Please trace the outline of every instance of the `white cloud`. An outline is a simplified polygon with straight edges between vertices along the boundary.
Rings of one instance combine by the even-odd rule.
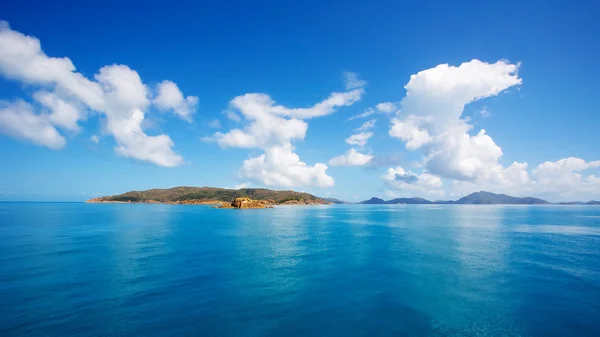
[[[150,104],[148,89],[142,82],[137,72],[124,65],[104,66],[94,77],[102,87],[104,92],[104,112],[107,117],[106,129],[116,138],[117,146],[114,151],[119,155],[153,163],[160,166],[171,167],[177,166],[183,163],[183,158],[172,151],[174,145],[170,137],[166,135],[150,136],[146,135],[141,127],[145,115],[144,111]]]
[[[244,179],[257,182],[266,186],[275,186],[292,187],[303,186],[330,187],[334,185],[334,179],[326,174],[327,166],[321,163],[310,166],[300,160],[299,156],[293,152],[293,147],[289,142],[285,144],[271,147],[266,149],[264,154],[257,157],[245,160],[240,171],[240,176]]]
[[[66,145],[66,141],[55,128],[50,121],[49,116],[45,115],[38,115],[33,112],[33,106],[21,100],[13,102],[0,102],[0,132],[11,137],[29,141],[35,144],[56,150],[62,148]]]
[[[372,108],[367,108],[361,113],[348,118],[348,121],[352,121],[350,120],[365,118],[372,115],[376,113],[376,110]]]
[[[56,125],[72,131],[78,131],[77,122],[85,117],[82,107],[102,113],[106,118],[106,130],[114,136],[117,144],[115,151],[119,155],[153,163],[162,166],[172,167],[183,163],[183,159],[173,151],[173,142],[168,135],[149,136],[143,131],[144,111],[150,107],[153,100],[147,88],[142,82],[137,72],[124,65],[112,65],[103,67],[94,77],[94,81],[87,78],[77,71],[70,59],[49,57],[41,49],[40,40],[12,30],[4,21],[0,26],[0,73],[7,78],[19,81],[31,85],[51,88],[52,92],[42,90],[34,94],[34,98],[51,111],[50,115],[35,115],[30,108],[13,110],[4,116],[13,124],[3,126],[4,133],[17,138],[27,139],[36,144],[56,148],[64,147],[64,139],[52,125]],[[195,104],[195,98],[187,98],[184,103],[173,95],[173,82],[163,82],[164,90],[160,90],[157,108],[163,108],[169,105],[179,116],[190,115],[189,107]],[[45,136],[33,136],[36,132]],[[19,117],[14,114],[24,114]]]
[[[407,149],[411,150],[415,150],[432,141],[432,138],[427,130],[419,128],[423,119],[416,116],[408,116],[401,120],[395,117],[391,121],[391,127],[389,133],[390,136],[403,140]]]
[[[408,150],[420,150],[423,156],[422,168],[424,173],[418,176],[410,172],[396,176],[397,169],[384,178],[388,186],[396,190],[418,193],[415,187],[426,181],[422,176],[437,184],[447,178],[451,183],[432,190],[455,196],[462,196],[475,191],[484,190],[520,196],[532,195],[556,200],[579,196],[592,198],[599,196],[597,178],[593,175],[584,176],[581,171],[600,167],[600,161],[587,162],[577,158],[568,158],[553,162],[543,163],[530,172],[527,163],[515,162],[506,168],[500,162],[504,152],[483,129],[471,135],[473,127],[468,118],[462,117],[465,105],[480,99],[497,95],[509,88],[520,85],[522,81],[518,76],[519,65],[501,61],[491,64],[475,60],[457,66],[441,65],[412,75],[406,87],[407,93],[400,105],[401,109],[391,121],[390,135],[403,141]]]
[[[443,183],[440,177],[427,173],[423,173],[419,175],[412,173],[414,172],[404,170],[400,165],[395,168],[389,168],[386,173],[382,178],[386,185],[393,190],[386,193],[390,196],[399,197],[401,196],[406,197],[439,197],[445,194],[442,188]]]
[[[514,163],[507,168],[499,168],[494,180],[472,182],[468,181],[454,181],[451,189],[455,195],[462,196],[480,190],[484,190],[518,196],[533,196],[547,199],[551,201],[562,201],[600,199],[600,180],[594,174],[584,175],[583,171],[598,169],[600,165],[600,161],[585,162],[582,158],[563,158],[555,162],[545,162],[539,165],[529,173],[526,163]]]
[[[590,175],[586,177],[585,182],[587,184],[591,186],[600,187],[600,177],[596,177],[595,175]]]
[[[96,144],[98,144],[100,141],[99,137],[97,135],[93,135],[90,137],[90,141]]]
[[[350,137],[346,139],[346,143],[347,143],[351,145],[355,145],[361,147],[361,148],[365,146],[370,138],[373,136],[373,132],[362,132],[360,133],[351,135]]]
[[[574,172],[578,172],[594,168],[600,167],[600,160],[598,161],[587,162],[584,160],[579,158],[569,157],[553,162],[547,161],[541,164],[535,169],[533,171],[533,175],[540,181],[551,183],[555,183],[562,180],[569,180],[574,177]]]
[[[374,114],[389,114],[398,110],[398,104],[393,102],[384,102],[376,105],[375,108],[370,107],[365,109],[362,113],[353,116],[348,119],[350,121],[355,119],[359,119],[368,117]]]
[[[396,103],[392,102],[384,102],[376,105],[376,110],[383,113],[389,113],[396,112],[398,109],[398,107]]]
[[[26,83],[53,86],[65,95],[73,96],[84,101],[88,105],[95,109],[102,107],[102,91],[99,85],[89,80],[79,73],[75,72],[75,68],[70,59],[49,57],[41,50],[40,41],[33,37],[24,35],[11,29],[6,22],[0,22],[0,73],[5,77]]]
[[[366,81],[359,79],[357,74],[353,72],[346,72],[343,74],[345,85],[347,90],[350,90],[363,87],[366,85]]]
[[[276,105],[269,95],[260,93],[253,93],[235,97],[230,103],[230,108],[227,113],[237,115],[236,111],[240,113],[248,122],[243,129],[233,129],[226,133],[217,132],[212,137],[221,147],[265,148],[286,143],[296,139],[304,139],[308,126],[304,120],[327,115],[332,113],[339,107],[352,105],[362,97],[364,91],[361,87],[345,92],[333,93],[326,99],[308,108],[290,108],[280,105]]]
[[[372,119],[364,123],[358,128],[357,127],[356,131],[363,131],[368,130],[374,127],[376,122],[376,119]]]
[[[491,64],[477,60],[473,60],[456,67],[445,64],[413,74],[406,86],[407,94],[401,102],[401,110],[391,122],[390,135],[404,141],[408,150],[421,150],[425,158],[423,163],[426,170],[433,174],[446,178],[467,181],[477,181],[482,182],[490,180],[499,181],[507,178],[499,161],[502,155],[501,149],[483,129],[474,136],[467,134],[472,128],[467,119],[461,118],[465,105],[477,100],[496,95],[509,88],[523,83],[517,73],[519,65],[501,61]]]
[[[554,162],[546,161],[535,168],[532,172],[533,186],[544,193],[569,197],[576,197],[576,194],[584,195],[590,198],[600,198],[600,180],[593,173],[585,177],[581,172],[594,169],[600,167],[600,160],[588,162],[579,158],[569,157]]]
[[[332,158],[328,163],[332,166],[362,166],[367,164],[373,159],[372,155],[363,154],[359,152],[353,148],[352,148],[343,155]]]
[[[62,99],[54,93],[42,90],[34,93],[33,98],[42,105],[50,110],[49,120],[55,125],[65,129],[77,132],[79,129],[78,121],[84,119],[85,117],[81,109],[77,107],[73,104]]]
[[[233,129],[226,133],[216,132],[212,138],[222,147],[256,148],[254,147],[264,148],[283,143],[296,139],[304,139],[308,125],[306,122],[294,118],[290,119],[286,119],[268,114],[264,114],[254,121],[246,126],[243,130],[239,129]]]
[[[173,81],[165,80],[158,85],[157,94],[153,101],[157,108],[165,111],[170,110],[186,121],[191,121],[191,115],[195,112],[198,101],[198,97],[194,96],[189,96],[184,98],[184,96],[178,87]]]
[[[160,166],[169,167],[177,166],[183,163],[183,158],[172,151],[173,143],[169,136],[165,135],[151,136],[146,135],[142,130],[141,123],[144,117],[143,111],[138,109],[134,109],[124,118],[108,118],[107,128],[112,132],[118,145],[114,150],[119,156],[128,157],[149,162]]]

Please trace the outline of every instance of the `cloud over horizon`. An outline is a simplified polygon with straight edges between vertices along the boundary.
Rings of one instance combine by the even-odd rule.
[[[557,181],[548,179],[550,169],[564,181],[562,194],[567,194],[566,190],[583,189],[597,183],[595,175],[583,177],[577,172],[598,166],[597,162],[587,163],[579,158],[569,158],[542,164],[532,171],[532,176],[527,170],[527,163],[515,162],[505,168],[500,161],[504,152],[484,129],[478,130],[473,136],[469,133],[475,128],[469,119],[462,116],[466,105],[475,101],[498,95],[510,88],[517,87],[522,84],[522,80],[518,75],[519,64],[512,64],[502,60],[492,64],[473,59],[457,67],[444,64],[417,73],[411,76],[405,87],[407,93],[400,103],[400,109],[390,121],[389,135],[402,141],[408,151],[420,151],[423,157],[421,164],[424,174],[438,177],[451,184],[429,187],[438,189],[435,194],[460,195],[483,189],[495,191],[507,191],[520,195],[536,191],[543,194],[552,190]],[[389,174],[383,177],[388,186],[401,192],[414,191],[411,184],[397,181]]]

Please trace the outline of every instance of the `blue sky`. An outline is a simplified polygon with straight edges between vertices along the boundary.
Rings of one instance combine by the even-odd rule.
[[[84,200],[93,196],[180,185],[229,187],[244,186],[299,190],[352,201],[376,197],[417,196],[448,200],[478,190],[543,197],[551,200],[600,199],[600,144],[598,89],[600,44],[597,37],[599,5],[592,1],[466,2],[432,2],[425,5],[414,2],[316,2],[206,3],[114,1],[49,3],[5,0],[0,6],[1,33],[0,54],[0,200]],[[368,118],[349,118],[372,111]]]

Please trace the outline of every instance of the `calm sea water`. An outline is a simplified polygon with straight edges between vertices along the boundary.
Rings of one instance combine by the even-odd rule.
[[[218,210],[206,206],[78,204],[72,203],[0,203],[0,336],[114,336],[119,335],[152,336],[445,336],[600,336],[600,207],[552,206],[388,206],[342,205],[303,207],[295,206],[261,210]]]

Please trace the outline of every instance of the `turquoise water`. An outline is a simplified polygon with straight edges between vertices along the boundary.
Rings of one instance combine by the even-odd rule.
[[[0,336],[158,335],[163,336],[474,336],[600,336],[600,207],[555,206],[347,205],[284,207],[259,210],[221,210],[204,206],[53,203],[0,203]]]

